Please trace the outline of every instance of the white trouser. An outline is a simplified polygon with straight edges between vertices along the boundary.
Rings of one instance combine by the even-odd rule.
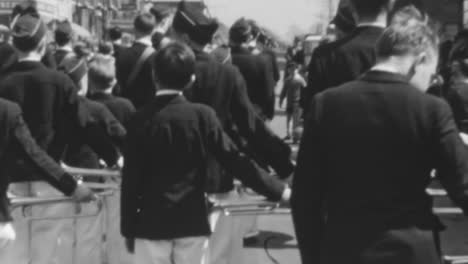
[[[168,240],[155,240],[135,239],[135,247],[134,264],[188,264],[201,263],[203,252],[203,248],[207,237],[188,237],[187,238],[183,238]]]
[[[2,255],[2,251],[6,249],[8,245],[16,239],[16,233],[13,227],[12,223],[6,222],[8,223],[0,223],[0,255]]]
[[[5,260],[0,257],[0,263],[7,263],[24,264],[28,263],[39,264],[55,264],[72,263],[73,249],[73,220],[69,219],[53,220],[38,220],[28,221],[23,214],[23,210],[19,209],[13,211],[12,215],[14,219],[13,225],[17,233],[17,238],[15,242],[10,244],[7,249],[6,260],[15,262],[1,262]],[[16,196],[33,197],[41,197],[62,196],[63,194],[48,183],[40,181],[35,182],[15,183],[10,185],[9,192]],[[27,217],[41,218],[46,217],[60,217],[74,214],[74,206],[67,204],[52,204],[50,205],[40,205],[29,207],[25,212]]]
[[[240,259],[242,255],[243,243],[242,239],[245,233],[245,228],[242,224],[242,219],[224,215],[223,210],[214,210],[209,217],[211,227],[213,232],[208,242],[205,246],[205,251],[202,262],[204,264],[235,264],[242,263]],[[232,191],[227,193],[210,195],[210,200],[216,203],[225,203],[231,201],[238,201],[239,197],[237,191]]]

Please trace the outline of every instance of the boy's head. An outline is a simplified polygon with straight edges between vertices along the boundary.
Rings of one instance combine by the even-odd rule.
[[[182,90],[189,86],[195,79],[195,56],[192,50],[186,45],[179,43],[172,43],[161,49],[156,55],[153,60],[154,66],[154,74],[157,85],[164,89],[171,89]]]
[[[66,45],[71,43],[73,36],[73,31],[71,23],[67,20],[63,21],[61,21],[57,22],[57,27],[55,31],[55,41],[59,47],[62,47]]]
[[[67,74],[79,89],[78,94],[81,96],[86,96],[88,89],[88,68],[85,59],[81,58],[77,56],[73,55],[74,56],[66,56],[59,65],[58,69]]]
[[[16,17],[15,19],[11,26],[12,26],[11,34],[13,38],[13,44],[16,49],[21,53],[27,53],[36,52],[43,56],[46,50],[46,39],[47,27],[45,23],[38,17],[34,15],[30,14],[26,14]]]
[[[432,77],[436,72],[439,53],[439,39],[436,31],[426,22],[419,19],[411,19],[401,22],[391,24],[384,32],[377,42],[377,56],[379,61],[394,60],[399,62],[398,68],[408,70],[408,76],[411,80],[409,81],[417,88],[424,91],[429,87]]]
[[[108,33],[109,35],[110,40],[114,42],[120,40],[122,37],[122,30],[118,27],[114,27],[110,28]]]
[[[114,50],[113,46],[111,42],[103,41],[105,42],[100,42],[98,46],[98,51],[100,54],[107,55],[112,55],[114,54]]]
[[[147,36],[151,35],[156,25],[156,21],[154,17],[151,13],[142,13],[137,16],[134,21],[134,25],[135,33],[139,36],[137,37]]]
[[[251,23],[244,18],[240,18],[233,24],[229,31],[229,37],[232,44],[241,44],[246,43],[252,40],[253,38],[253,30],[251,24]]]
[[[104,91],[110,89],[112,89],[116,82],[116,71],[114,58],[100,54],[97,54],[89,64],[88,77],[93,89],[97,91]]]
[[[394,3],[395,5],[395,0],[351,0],[351,4],[355,11],[357,16],[360,21],[365,20],[375,20],[383,11],[387,14],[392,10]]]

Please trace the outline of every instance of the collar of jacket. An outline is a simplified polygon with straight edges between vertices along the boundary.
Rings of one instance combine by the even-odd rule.
[[[93,92],[89,97],[92,99],[108,99],[113,98],[113,95],[111,93],[107,93],[99,91],[97,92]]]
[[[361,80],[372,82],[389,83],[409,83],[407,76],[400,74],[391,72],[375,70],[370,70],[361,76]]]
[[[43,63],[39,61],[27,60],[17,61],[15,68],[15,71],[25,71],[42,68],[46,68],[46,67]]]
[[[140,38],[136,40],[135,39],[135,43],[139,43],[144,45],[146,46],[150,46],[150,47],[152,46],[151,37],[152,36],[146,36],[141,38]]]
[[[69,52],[73,52],[73,50],[72,46],[67,44],[67,45],[61,47],[57,47],[56,51],[62,51]]]
[[[206,62],[215,61],[214,57],[210,54],[202,50],[198,49],[194,47],[191,47],[196,57],[196,61],[201,62]]]
[[[237,46],[231,46],[231,53],[236,54],[245,54],[250,55],[252,54],[250,50],[248,48],[236,45]]]
[[[156,92],[156,96],[160,96],[173,95],[183,95],[183,92],[178,90],[172,90],[167,89],[163,90],[159,90]]]

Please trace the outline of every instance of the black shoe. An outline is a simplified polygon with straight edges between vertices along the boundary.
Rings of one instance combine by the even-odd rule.
[[[243,239],[243,243],[244,247],[249,247],[253,246],[258,245],[259,241],[259,239],[258,234],[254,236],[244,237]]]

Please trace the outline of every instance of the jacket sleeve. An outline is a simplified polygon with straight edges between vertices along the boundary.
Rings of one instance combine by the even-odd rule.
[[[91,114],[90,110],[85,103],[83,98],[78,98],[77,102],[76,125],[78,126],[76,132],[74,132],[75,136],[84,141],[99,157],[105,161],[108,166],[112,166],[116,165],[120,155],[119,151],[114,140],[114,135],[124,133],[124,129],[120,125],[116,127],[111,125],[107,115],[107,118],[104,113],[99,113],[102,119],[98,120]]]
[[[294,167],[290,159],[292,149],[285,143],[268,128],[260,117],[256,114],[248,97],[245,82],[240,73],[236,68],[233,76],[236,78],[233,80],[234,88],[231,109],[233,119],[238,128],[240,133],[248,142],[253,151],[264,159],[276,172],[281,178],[286,178],[292,174]]]
[[[293,180],[291,202],[293,220],[301,256],[303,263],[319,263],[319,251],[325,216],[324,211],[324,195],[323,193],[326,188],[321,168],[321,156],[320,152],[321,148],[320,129],[318,126],[318,111],[315,110],[315,104],[313,101],[311,110],[315,112],[310,115],[306,123],[305,133],[301,142],[300,149],[298,156],[297,166]]]
[[[138,193],[142,166],[139,157],[139,150],[137,128],[134,124],[134,119],[129,124],[129,128],[127,136],[125,140],[123,153],[125,161],[122,173],[121,196],[121,232],[124,237],[129,238],[135,238],[135,233],[137,216],[138,202]]]
[[[26,124],[21,115],[20,108],[17,106],[12,110],[13,116],[12,134],[14,139],[14,146],[16,146],[25,157],[27,161],[33,164],[35,168],[39,171],[41,176],[52,185],[67,195],[71,195],[75,191],[77,184],[73,177],[65,172],[52,158],[47,155],[47,153],[40,148],[32,136]]]
[[[102,109],[103,123],[103,127],[105,127],[108,135],[115,143],[119,148],[122,148],[123,146],[124,139],[127,133],[126,129],[124,127],[115,117],[110,111],[107,107],[103,106]]]
[[[214,111],[210,111],[207,123],[208,125],[208,143],[209,149],[214,155],[223,167],[242,182],[242,183],[251,188],[258,193],[274,201],[280,200],[283,192],[285,188],[285,184],[280,181],[280,180],[269,175],[269,173],[260,168],[256,163],[241,153],[239,151],[231,140],[224,131],[215,114]]]
[[[261,57],[261,62],[263,62],[263,65],[259,65],[263,67],[263,81],[265,92],[265,109],[264,109],[266,117],[270,120],[274,118],[275,110],[275,87],[276,85],[274,79],[273,65],[269,62],[267,57]]]
[[[440,101],[440,102],[435,109],[437,109],[436,116],[435,130],[434,132],[436,145],[435,150],[436,155],[435,160],[437,167],[438,176],[441,183],[447,191],[449,196],[458,206],[462,208],[466,215],[468,215],[468,153],[467,148],[462,141],[454,121],[449,107],[447,103]]]
[[[321,70],[322,70],[321,64],[319,56],[320,48],[317,48],[313,53],[311,60],[308,66],[308,83],[307,87],[302,91],[304,91],[301,95],[301,106],[304,111],[304,116],[306,116],[309,111],[310,105],[313,97],[318,93],[324,90],[325,86],[324,82],[322,78],[322,74]]]

